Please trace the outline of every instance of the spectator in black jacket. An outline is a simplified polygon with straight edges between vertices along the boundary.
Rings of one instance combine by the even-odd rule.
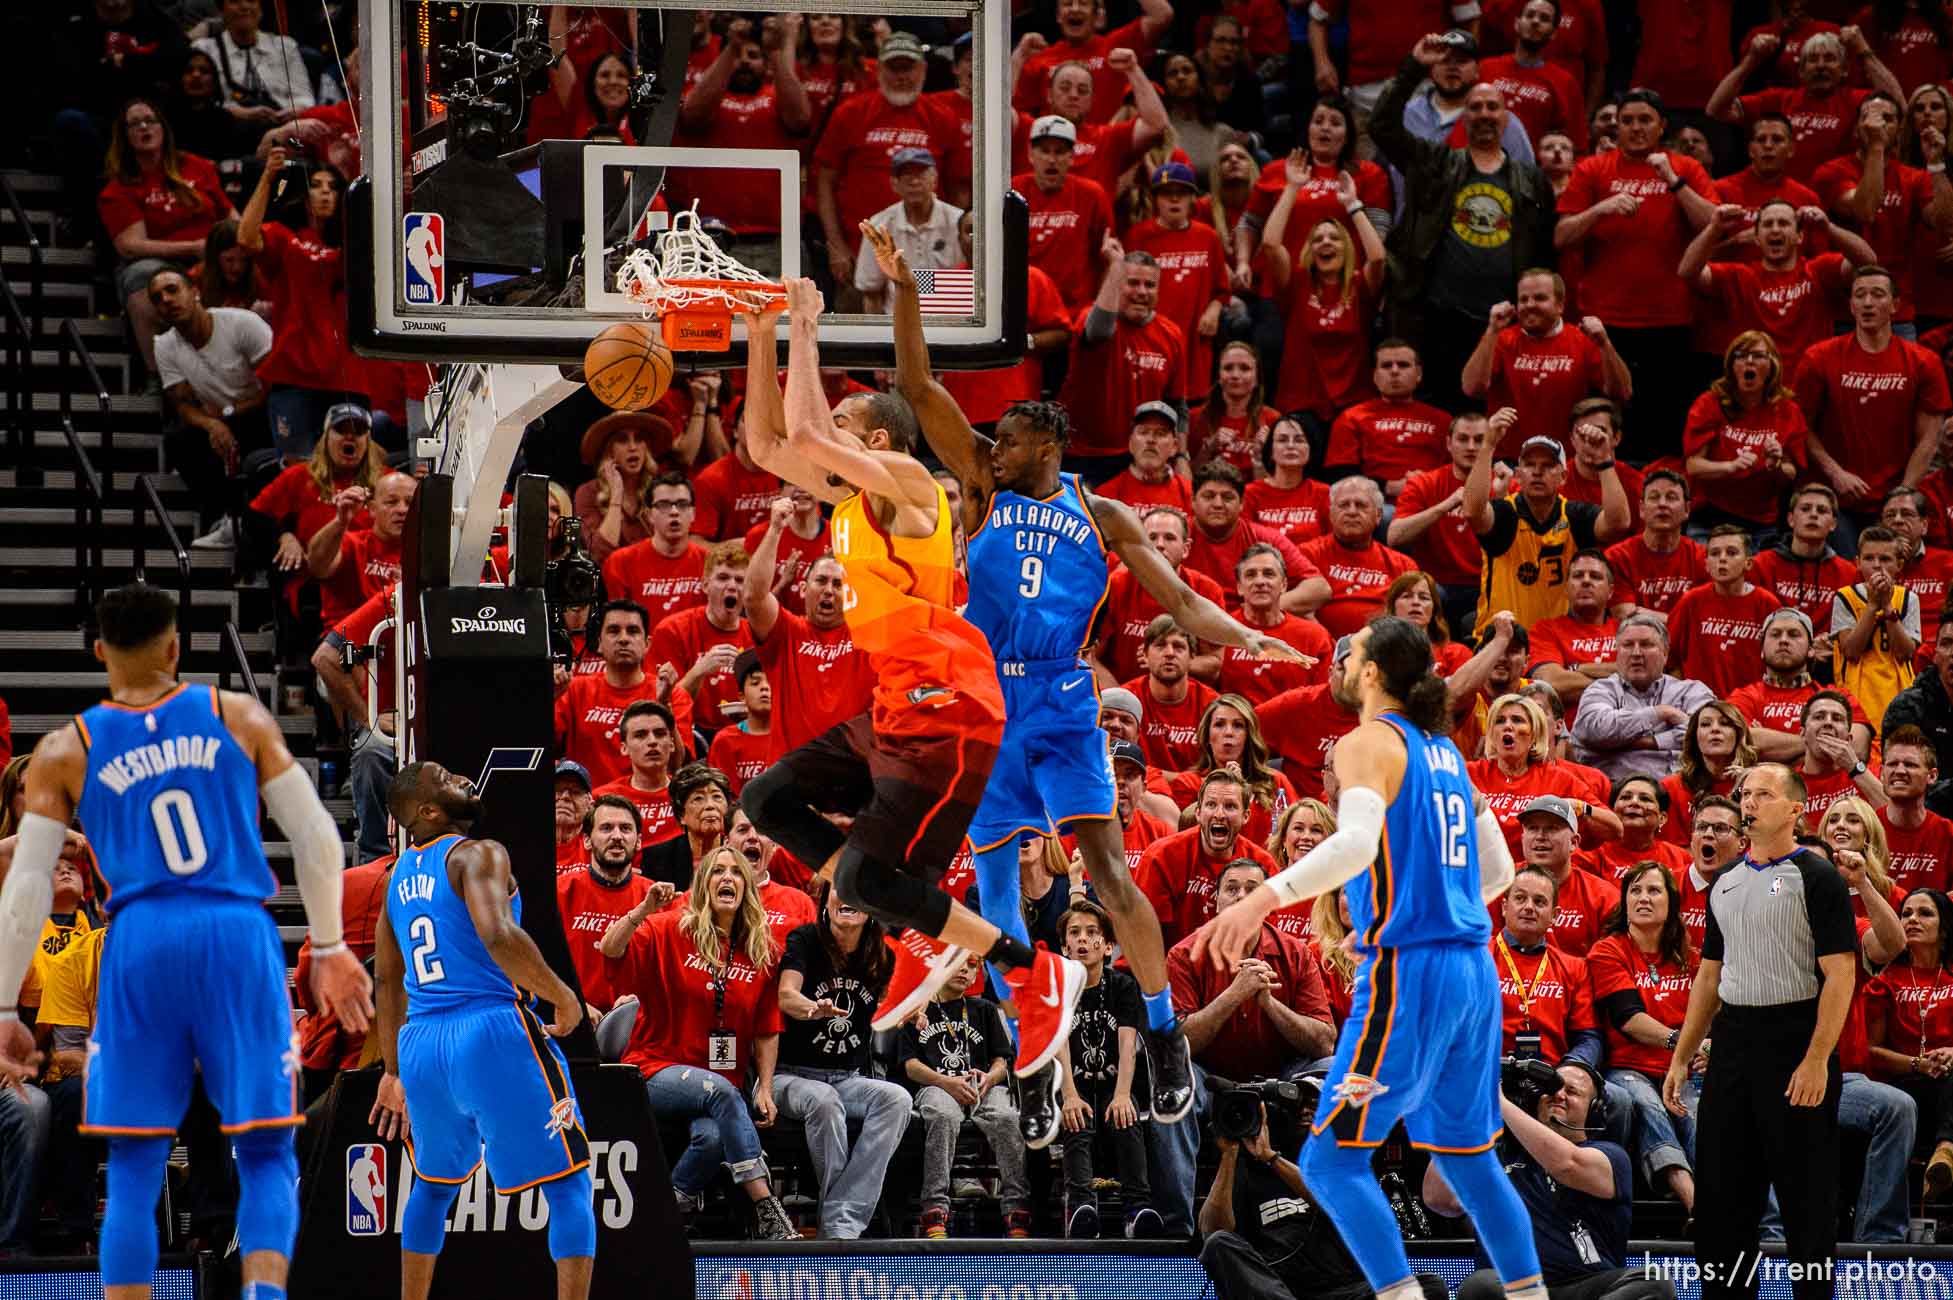
[[[1912,685],[1896,696],[1887,707],[1882,724],[1882,742],[1903,726],[1919,727],[1937,753],[1953,753],[1953,692],[1953,620],[1945,620],[1940,625],[1933,649],[1932,667],[1918,675]],[[1943,815],[1953,815],[1953,773],[1945,770],[1928,792],[1925,803],[1930,810]]]
[[[1404,125],[1405,104],[1450,48],[1443,37],[1423,38],[1379,98],[1370,126],[1376,145],[1405,179],[1404,218],[1394,225],[1387,240],[1391,267],[1387,332],[1419,343],[1432,402],[1461,410],[1460,375],[1493,305],[1509,297],[1521,269],[1552,265],[1556,197],[1538,166],[1508,154],[1503,142],[1509,114],[1498,89],[1482,82],[1467,95],[1464,117],[1467,146],[1458,150],[1417,138]],[[1458,231],[1494,233],[1502,224],[1509,237],[1467,241]]]

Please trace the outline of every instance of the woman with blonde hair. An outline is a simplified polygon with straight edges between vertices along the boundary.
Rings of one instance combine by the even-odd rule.
[[[1197,760],[1194,769],[1167,775],[1167,792],[1177,805],[1190,810],[1207,775],[1218,769],[1231,766],[1239,772],[1247,789],[1248,805],[1241,835],[1257,843],[1267,842],[1275,821],[1298,796],[1288,778],[1268,764],[1269,749],[1261,734],[1254,707],[1242,696],[1230,693],[1217,696],[1205,709],[1196,729]],[[1183,813],[1182,824],[1190,824]]]
[[[1802,410],[1790,388],[1782,357],[1773,338],[1759,329],[1740,333],[1726,348],[1722,374],[1691,406],[1683,433],[1686,468],[1696,505],[1691,518],[1691,532],[1730,522],[1767,534],[1782,530],[1782,495],[1808,465],[1808,430]],[[1788,204],[1767,203],[1758,223]],[[1758,538],[1752,551],[1769,544]]]
[[[1268,219],[1260,252],[1273,299],[1281,305],[1286,328],[1275,404],[1284,411],[1305,410],[1326,429],[1340,411],[1376,396],[1371,361],[1371,326],[1377,311],[1386,270],[1383,239],[1368,217],[1354,178],[1345,170],[1336,177],[1336,193],[1354,230],[1332,218],[1317,220],[1295,254],[1284,243],[1299,195],[1319,182],[1307,154],[1300,150],[1289,156],[1283,189]]]
[[[1308,945],[1317,960],[1334,1021],[1339,1031],[1351,1012],[1356,962],[1352,944],[1348,942],[1352,929],[1345,887],[1333,891],[1333,906],[1316,906],[1310,914]]]
[[[1336,831],[1337,824],[1335,814],[1323,800],[1303,795],[1292,801],[1277,820],[1264,846],[1279,866],[1291,865]],[[1306,942],[1315,900],[1309,899],[1272,913],[1267,920],[1278,929]]]
[[[1621,820],[1608,804],[1609,790],[1599,787],[1571,763],[1551,757],[1552,728],[1543,708],[1527,695],[1513,693],[1498,697],[1488,710],[1487,743],[1490,757],[1466,763],[1469,780],[1485,797],[1505,833],[1516,859],[1519,853],[1520,812],[1535,796],[1554,795],[1569,799],[1581,823],[1581,833],[1596,841],[1618,838],[1622,832]]]
[[[1688,721],[1677,771],[1660,779],[1669,801],[1667,818],[1660,835],[1665,842],[1686,848],[1691,845],[1694,801],[1711,794],[1732,798],[1737,774],[1757,764],[1759,756],[1750,739],[1748,722],[1739,710],[1728,701],[1718,700],[1702,705]]]
[[[1824,850],[1841,871],[1855,873],[1862,869],[1876,890],[1890,901],[1896,912],[1906,894],[1895,885],[1889,874],[1891,856],[1884,826],[1870,804],[1856,795],[1838,799],[1826,808],[1815,830]],[[1854,889],[1852,896],[1854,912],[1861,917],[1865,914],[1862,900]]]
[[[760,1239],[785,1240],[798,1236],[769,1183],[757,1129],[774,1124],[773,1078],[782,1027],[773,944],[752,866],[739,851],[722,844],[699,861],[681,908],[659,912],[663,893],[655,890],[607,929],[599,945],[618,1000],[635,999],[635,1018],[622,1060],[640,1070],[654,1114],[690,1121],[690,1142],[671,1170],[674,1188],[690,1197],[704,1192],[723,1162],[754,1204]],[[749,1070],[752,1076],[751,1113],[745,1097]]]

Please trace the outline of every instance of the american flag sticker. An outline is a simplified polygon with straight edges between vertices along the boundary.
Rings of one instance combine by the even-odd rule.
[[[916,284],[920,310],[926,314],[951,315],[968,315],[974,312],[974,272],[972,268],[954,269],[914,269],[912,273]]]

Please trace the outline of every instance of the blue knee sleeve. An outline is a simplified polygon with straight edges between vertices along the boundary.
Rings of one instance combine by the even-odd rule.
[[[557,1260],[595,1256],[596,1229],[593,1205],[593,1180],[587,1168],[568,1176],[543,1184],[542,1191],[549,1210],[548,1241],[551,1258]]]
[[[1004,844],[974,855],[973,860],[981,914],[985,920],[996,926],[1007,936],[1030,946],[1030,937],[1022,912],[1017,838],[1013,837]],[[988,968],[994,988],[1006,990],[1005,971],[990,963]],[[1009,1021],[1014,1036],[1016,1032],[1016,1021]]]
[[[110,1140],[107,1167],[107,1207],[100,1233],[100,1272],[104,1286],[147,1285],[153,1281],[159,1253],[156,1208],[172,1140],[168,1137],[141,1138],[119,1137]]]
[[[1338,1145],[1331,1136],[1313,1135],[1303,1147],[1300,1169],[1313,1200],[1328,1214],[1372,1289],[1380,1293],[1413,1277],[1399,1226],[1372,1168],[1373,1148]]]
[[[1508,1290],[1541,1282],[1541,1270],[1529,1215],[1505,1171],[1495,1149],[1466,1154],[1433,1154],[1442,1175],[1470,1216],[1479,1240]]]
[[[297,1186],[298,1176],[293,1129],[281,1127],[245,1131],[233,1137],[233,1150],[239,1183],[237,1226],[240,1253],[247,1256],[253,1252],[271,1251],[290,1259],[298,1223]]]
[[[439,1255],[445,1236],[445,1219],[461,1188],[461,1183],[436,1183],[416,1178],[402,1214],[401,1232],[402,1250],[421,1255]]]

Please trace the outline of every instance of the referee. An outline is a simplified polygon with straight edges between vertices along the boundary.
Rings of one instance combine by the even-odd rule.
[[[1697,1120],[1696,1247],[1704,1300],[1757,1294],[1759,1222],[1771,1185],[1778,1196],[1796,1300],[1831,1296],[1830,1261],[1835,1247],[1839,1149],[1838,1115],[1841,1075],[1834,1051],[1853,995],[1856,933],[1849,888],[1826,857],[1795,843],[1807,791],[1801,778],[1789,767],[1767,763],[1749,771],[1739,799],[1749,845],[1744,856],[1718,874],[1708,899],[1706,935],[1685,1023],[1676,1035],[1662,1094],[1669,1109],[1680,1116],[1687,1069],[1714,1019],[1714,1047],[1703,1084]]]

